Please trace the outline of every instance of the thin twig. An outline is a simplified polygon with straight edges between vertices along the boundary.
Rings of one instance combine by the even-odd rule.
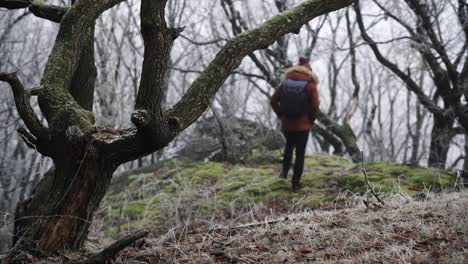
[[[362,162],[362,169],[361,169],[365,177],[365,181],[368,187],[370,188],[371,192],[376,199],[383,205],[385,205],[384,203],[376,193],[373,188],[368,181],[368,175],[365,169],[364,154],[365,153],[361,152]]]

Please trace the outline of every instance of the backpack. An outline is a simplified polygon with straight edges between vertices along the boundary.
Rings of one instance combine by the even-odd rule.
[[[306,111],[307,101],[307,95],[306,90],[308,83],[307,81],[301,81],[287,79],[287,80],[283,81],[281,89],[282,89],[282,93],[280,99],[280,107],[281,111],[286,117],[291,119],[298,118]]]

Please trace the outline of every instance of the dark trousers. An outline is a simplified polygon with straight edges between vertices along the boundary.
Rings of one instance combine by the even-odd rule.
[[[286,143],[283,160],[283,172],[287,173],[291,167],[293,151],[295,149],[296,156],[294,166],[294,172],[292,180],[293,185],[298,185],[303,172],[305,152],[309,134],[309,130],[305,131],[282,131],[286,139]]]

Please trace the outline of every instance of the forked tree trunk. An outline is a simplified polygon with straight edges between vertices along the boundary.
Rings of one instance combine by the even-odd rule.
[[[54,160],[55,172],[46,176],[31,199],[20,204],[17,208],[15,227],[15,248],[7,259],[7,263],[22,263],[21,251],[50,254],[63,249],[78,249],[84,242],[94,214],[110,183],[112,175],[118,165],[141,158],[167,146],[176,136],[201,116],[218,90],[234,69],[239,66],[243,58],[256,50],[270,46],[275,40],[290,32],[298,32],[301,27],[315,17],[350,5],[352,0],[305,1],[299,5],[266,21],[258,27],[239,34],[227,42],[199,77],[195,80],[179,102],[165,112],[161,106],[166,83],[167,64],[171,45],[182,29],[169,29],[165,21],[165,1],[141,0],[141,26],[145,49],[141,80],[135,107],[131,120],[135,127],[124,129],[102,128],[95,127],[92,106],[95,72],[92,52],[83,52],[92,50],[94,20],[105,11],[123,0],[81,0],[66,8],[43,5],[33,5],[43,11],[41,15],[60,23],[60,28],[41,81],[41,88],[34,92],[38,97],[39,106],[48,123],[48,127],[44,126],[30,105],[31,92],[26,90],[14,73],[0,73],[0,80],[8,82],[12,88],[17,109],[27,128],[18,131],[27,141],[28,145]],[[28,1],[0,1],[0,7],[15,8],[25,8],[32,4]]]
[[[87,235],[94,213],[105,194],[110,182],[115,166],[93,147],[84,145],[77,151],[69,148],[60,158],[54,159],[55,171],[46,176],[31,199],[24,202],[17,207],[15,230],[15,246],[24,247],[37,247],[39,251],[52,252],[63,249],[77,249],[81,247]],[[34,246],[29,242],[34,241]]]

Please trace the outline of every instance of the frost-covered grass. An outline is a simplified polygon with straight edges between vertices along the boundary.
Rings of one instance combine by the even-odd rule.
[[[441,194],[427,194],[423,200],[417,201],[408,196],[399,194],[387,197],[385,206],[368,209],[360,202],[350,208],[329,210],[313,210],[281,216],[275,219],[267,219],[248,225],[239,225],[228,227],[193,230],[187,233],[185,228],[173,229],[164,236],[148,240],[145,247],[137,251],[130,249],[119,256],[117,263],[141,263],[136,260],[143,260],[144,263],[312,263],[468,263],[468,215],[465,210],[468,206],[468,193],[464,191],[455,193]]]
[[[465,210],[468,206],[468,192],[463,190],[458,192],[446,193],[427,193],[418,200],[400,193],[385,197],[385,206],[377,206],[373,204],[367,208],[361,201],[368,198],[357,195],[349,197],[345,208],[314,209],[272,217],[266,214],[251,223],[243,224],[228,222],[196,226],[180,225],[159,236],[149,236],[144,243],[137,243],[138,247],[130,247],[121,252],[112,263],[119,264],[166,263],[442,263],[459,264],[468,262],[468,215]],[[61,252],[61,257],[52,257],[42,261],[31,259],[31,263],[75,263],[86,258],[89,253],[98,252],[113,241],[106,240],[98,230],[93,229],[86,245],[86,252]]]
[[[96,223],[103,226],[107,235],[113,237],[131,230],[150,226],[155,234],[161,234],[175,226],[194,222],[239,221],[239,216],[252,211],[268,211],[272,214],[298,211],[308,208],[319,208],[328,207],[332,204],[339,204],[350,201],[341,194],[367,194],[368,188],[365,183],[360,164],[355,164],[341,157],[318,154],[307,156],[302,181],[303,188],[300,193],[291,193],[290,181],[278,178],[280,167],[280,155],[268,153],[270,162],[247,166],[235,165],[213,162],[202,163],[198,162],[167,161],[160,166],[154,172],[129,176],[125,184],[113,188],[104,200],[98,213]],[[382,196],[398,192],[411,195],[437,186],[437,190],[453,187],[453,177],[443,170],[413,167],[392,163],[366,163],[366,169],[369,175],[369,181]]]

